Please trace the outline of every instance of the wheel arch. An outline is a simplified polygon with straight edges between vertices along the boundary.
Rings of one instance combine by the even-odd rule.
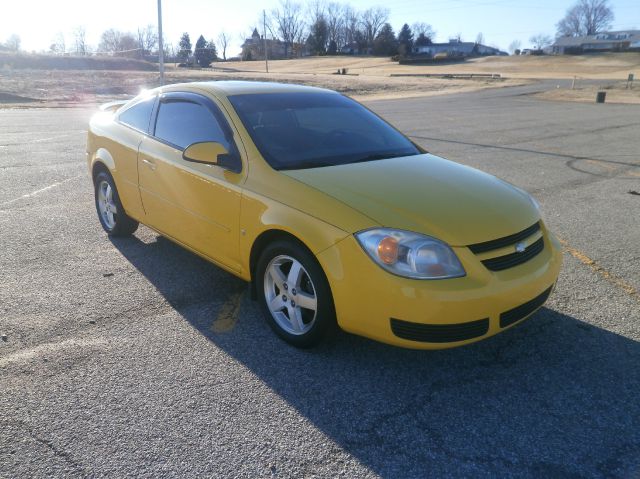
[[[257,297],[255,274],[258,262],[262,253],[267,246],[272,243],[280,240],[293,242],[304,248],[311,256],[315,258],[315,256],[307,244],[295,235],[282,229],[273,228],[264,231],[257,236],[253,242],[250,252],[249,259],[250,289],[251,298],[255,300]]]
[[[93,181],[99,172],[104,171],[108,172],[113,178],[113,173],[115,170],[115,162],[111,154],[104,148],[99,148],[96,152],[92,161],[91,172]]]

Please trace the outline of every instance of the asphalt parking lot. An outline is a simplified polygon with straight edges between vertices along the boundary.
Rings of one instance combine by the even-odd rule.
[[[194,476],[233,477],[640,477],[640,194],[640,163],[640,106],[557,103],[533,99],[520,87],[472,94],[373,102],[368,105],[432,152],[492,173],[533,193],[541,203],[547,224],[565,242],[565,263],[556,290],[543,310],[520,326],[488,340],[464,348],[435,352],[402,350],[345,334],[316,350],[302,351],[289,347],[270,332],[242,282],[142,227],[132,239],[109,240],[100,228],[93,205],[92,189],[84,161],[85,131],[92,109],[0,109],[0,456],[0,477]]]

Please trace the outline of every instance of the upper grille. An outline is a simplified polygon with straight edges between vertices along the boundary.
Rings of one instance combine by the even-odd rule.
[[[530,245],[521,253],[518,252],[494,258],[483,260],[482,263],[490,270],[495,271],[499,271],[513,267],[523,263],[529,260],[541,252],[544,248],[544,240],[542,237]]]
[[[538,222],[523,230],[514,234],[494,240],[474,244],[467,247],[475,254],[481,253],[501,248],[514,244],[530,236],[540,230],[540,223]]]
[[[499,271],[513,267],[523,263],[531,259],[538,254],[544,249],[544,239],[541,237],[520,252],[516,252],[500,256],[481,260],[484,266],[491,271]],[[517,233],[504,237],[489,241],[473,244],[468,246],[473,253],[479,254],[511,246],[515,249],[516,243],[520,242],[532,236],[541,230],[540,221],[525,229]]]
[[[552,290],[552,286],[537,297],[517,307],[505,312],[500,315],[500,327],[504,328],[524,318],[543,305],[549,296]]]
[[[443,325],[437,324],[426,324],[410,322],[391,318],[390,321],[392,330],[395,335],[401,338],[415,341],[437,343],[443,343],[461,341],[470,339],[485,335],[488,331],[489,327],[489,318],[464,323]]]

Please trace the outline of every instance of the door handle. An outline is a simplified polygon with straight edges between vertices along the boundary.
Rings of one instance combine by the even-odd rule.
[[[152,170],[156,170],[157,167],[153,161],[146,159],[142,159],[142,162]]]

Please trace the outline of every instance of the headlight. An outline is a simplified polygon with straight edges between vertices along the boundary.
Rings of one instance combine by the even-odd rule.
[[[400,276],[417,279],[440,279],[460,277],[466,274],[461,264],[455,254],[449,246],[440,240],[421,234],[405,231],[386,228],[375,228],[357,233],[355,236],[363,248],[372,259],[385,270]]]

